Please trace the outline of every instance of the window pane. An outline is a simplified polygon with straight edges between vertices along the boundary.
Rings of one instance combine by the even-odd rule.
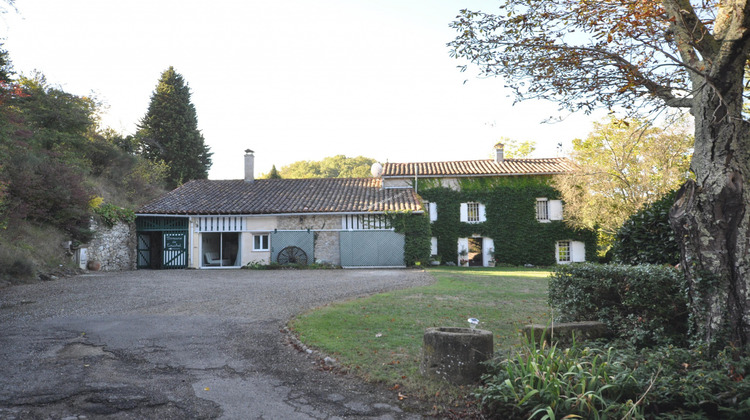
[[[263,235],[254,235],[253,238],[253,250],[256,251],[264,251],[269,249],[269,235],[265,234]]]
[[[571,262],[570,247],[570,241],[559,241],[558,244],[558,261],[563,262]]]
[[[542,221],[549,220],[548,203],[547,199],[537,199],[536,212],[536,216],[537,220]]]
[[[473,202],[469,203],[467,203],[467,214],[468,212],[467,220],[470,222],[476,222],[480,221],[479,212],[479,203]]]

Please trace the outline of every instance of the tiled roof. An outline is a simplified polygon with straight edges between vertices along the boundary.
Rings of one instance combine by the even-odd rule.
[[[384,163],[382,177],[396,177],[433,176],[437,177],[446,176],[496,176],[519,175],[539,175],[560,174],[570,172],[575,168],[568,158],[553,158],[505,159],[502,163],[498,163],[493,159],[458,161],[399,163]]]
[[[326,179],[262,179],[249,183],[242,180],[193,180],[153,201],[139,209],[139,213],[148,214],[258,214],[354,212],[421,211],[421,205],[415,193],[410,189],[381,189],[381,179],[367,178],[330,178]]]

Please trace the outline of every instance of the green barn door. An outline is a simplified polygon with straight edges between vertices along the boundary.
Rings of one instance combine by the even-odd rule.
[[[137,217],[136,221],[137,237],[137,267],[155,269],[173,269],[186,268],[188,263],[188,218],[184,217]]]

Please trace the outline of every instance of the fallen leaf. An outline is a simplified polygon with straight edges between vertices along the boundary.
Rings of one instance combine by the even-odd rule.
[[[401,400],[406,399],[407,397],[407,396],[403,394],[400,391],[398,394],[398,399]]]
[[[205,387],[204,390],[204,391],[208,391],[211,389],[209,387]]]

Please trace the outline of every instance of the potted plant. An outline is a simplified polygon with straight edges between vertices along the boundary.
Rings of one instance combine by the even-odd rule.
[[[441,263],[441,256],[439,255],[432,255],[430,260],[430,264],[434,266],[439,266]]]
[[[459,265],[462,266],[467,266],[468,264],[468,250],[466,249],[461,249],[459,253]]]

